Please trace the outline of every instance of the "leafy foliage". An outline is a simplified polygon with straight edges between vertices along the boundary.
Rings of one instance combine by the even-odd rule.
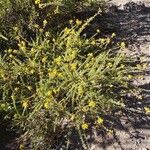
[[[133,70],[139,70],[146,65],[128,65],[134,62],[134,58],[129,58],[126,52],[126,47],[124,42],[118,43],[114,43],[115,32],[110,37],[100,38],[95,38],[101,33],[99,29],[92,36],[87,38],[86,34],[83,34],[93,20],[100,12],[87,20],[72,19],[68,20],[68,26],[59,32],[53,32],[55,28],[60,30],[58,23],[55,27],[49,26],[51,22],[59,13],[64,14],[78,10],[87,9],[96,4],[102,1],[86,1],[82,0],[78,2],[66,0],[52,1],[28,0],[24,1],[18,0],[8,2],[9,11],[3,11],[3,16],[0,23],[3,25],[0,30],[2,33],[2,47],[3,53],[0,57],[0,111],[7,113],[7,117],[12,119],[14,123],[25,133],[25,137],[31,141],[31,149],[55,149],[58,145],[62,148],[69,148],[73,145],[72,134],[78,134],[84,150],[88,146],[86,142],[88,132],[94,128],[110,131],[105,124],[111,122],[104,116],[113,114],[117,109],[124,110],[126,105],[125,96],[130,93],[136,95],[139,89],[131,84],[134,77]],[[50,8],[54,8],[46,14],[44,12]],[[15,16],[10,18],[10,15]]]
[[[103,38],[95,39],[95,37],[99,32],[94,35],[89,39],[81,35],[82,32],[93,19],[95,16],[83,23],[79,20],[70,20],[70,28],[66,27],[61,33],[54,37],[50,33],[43,30],[47,23],[46,19],[43,23],[43,28],[36,26],[36,39],[31,42],[24,39],[18,35],[18,49],[10,49],[6,50],[6,54],[1,59],[0,65],[1,67],[1,90],[3,94],[2,99],[4,106],[9,108],[14,116],[14,120],[21,125],[31,138],[34,145],[36,147],[42,148],[46,138],[50,136],[49,148],[55,145],[53,137],[58,131],[70,131],[74,128],[78,131],[90,129],[91,126],[105,128],[104,122],[105,122],[104,116],[107,114],[111,114],[114,109],[119,108],[124,108],[125,106],[123,99],[126,94],[135,89],[131,86],[130,81],[133,77],[130,73],[133,67],[127,65],[127,63],[130,59],[126,55],[124,48],[124,42],[117,45],[112,49],[108,48],[113,40],[114,33],[111,38]],[[51,135],[47,134],[50,132]]]
[[[15,35],[14,34],[14,30],[16,27],[19,28],[21,35],[29,40],[30,40],[35,37],[34,25],[37,24],[41,26],[39,27],[42,27],[42,23],[44,19],[49,20],[49,24],[48,26],[49,30],[54,30],[54,27],[56,27],[55,31],[56,29],[57,31],[59,26],[59,29],[62,25],[59,20],[62,18],[66,18],[64,17],[66,16],[79,11],[82,11],[93,8],[95,10],[100,6],[103,4],[101,0],[99,1],[87,1],[83,0],[79,1],[61,0],[56,1],[50,0],[0,0],[1,9],[0,14],[0,36],[1,34],[0,41],[3,49],[11,47],[16,47],[16,40],[14,39]],[[1,37],[5,37],[10,40],[7,43],[4,38]]]

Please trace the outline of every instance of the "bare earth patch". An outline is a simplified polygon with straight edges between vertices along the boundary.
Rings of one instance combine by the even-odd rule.
[[[150,0],[142,0],[141,2],[137,0],[133,0],[132,2],[128,0],[113,0],[109,3],[112,5],[113,16],[116,21],[116,24],[119,25],[119,30],[117,34],[122,39],[128,42],[129,55],[133,56],[133,55],[137,57],[137,59],[141,59],[142,55],[146,55],[145,62],[148,62],[148,68],[143,73],[145,78],[134,81],[134,85],[135,84],[142,87],[145,91],[142,102],[139,102],[137,108],[141,109],[144,105],[146,106],[150,106]],[[91,150],[104,150],[102,149],[109,150],[150,150],[150,116],[145,116],[139,112],[138,113],[133,111],[134,112],[128,112],[120,119],[121,121],[119,126],[117,126],[113,135],[108,135],[96,136],[96,139],[91,146]],[[119,5],[119,8],[115,7]]]

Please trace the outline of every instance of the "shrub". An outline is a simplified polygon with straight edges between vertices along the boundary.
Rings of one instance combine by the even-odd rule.
[[[29,40],[33,39],[35,37],[34,24],[39,24],[42,28],[42,23],[44,19],[49,20],[49,24],[47,28],[52,31],[56,30],[57,31],[59,26],[60,29],[62,25],[63,26],[64,21],[63,19],[62,23],[58,20],[65,18],[65,16],[69,16],[65,19],[67,20],[71,13],[71,18],[75,12],[87,10],[90,8],[92,8],[97,11],[97,8],[103,4],[104,4],[104,1],[99,0],[95,1],[91,1],[91,0],[87,1],[83,0],[79,1],[61,0],[56,1],[52,0],[0,0],[1,9],[0,12],[0,37],[1,49],[6,49],[10,47],[15,48],[16,46],[16,39],[14,39],[15,35],[14,34],[14,29],[17,27],[22,36],[23,37],[28,39]],[[9,42],[4,40],[9,39]]]
[[[130,83],[134,77],[131,72],[137,69],[137,67],[131,66],[127,63],[135,61],[128,57],[125,51],[125,45],[123,42],[113,46],[112,45],[115,34],[108,38],[100,38],[96,39],[95,36],[100,33],[99,29],[92,37],[87,39],[86,35],[82,35],[83,30],[87,27],[96,15],[84,22],[78,20],[70,20],[70,27],[66,27],[63,31],[54,37],[50,32],[44,31],[47,21],[43,21],[43,27],[35,26],[36,36],[35,40],[29,41],[17,34],[18,45],[18,49],[9,49],[5,51],[5,55],[0,60],[0,65],[1,101],[1,107],[7,107],[10,115],[12,116],[15,123],[20,126],[30,140],[33,149],[51,149],[60,146],[71,147],[72,143],[71,138],[72,133],[76,131],[80,138],[83,148],[87,148],[86,140],[86,136],[92,128],[109,130],[105,124],[105,122],[109,122],[105,117],[105,116],[113,113],[115,109],[125,109],[125,105],[124,96],[128,93],[134,93],[137,89]]]

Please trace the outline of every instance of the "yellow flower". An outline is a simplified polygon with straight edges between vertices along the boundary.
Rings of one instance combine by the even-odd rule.
[[[42,27],[41,29],[40,27],[39,32],[41,32],[42,34],[43,30]]]
[[[93,57],[93,53],[90,53],[86,56],[90,57]]]
[[[70,56],[69,54],[70,60],[76,59],[75,58],[77,54],[78,53],[74,50],[72,50]]]
[[[40,25],[36,24],[33,26],[38,29],[40,27],[38,26]]]
[[[22,105],[22,107],[27,108],[28,106],[28,101],[27,100],[23,100]]]
[[[75,30],[72,30],[71,33],[73,35],[75,35],[76,31],[75,33]]]
[[[13,55],[11,54],[10,53],[9,58],[13,58]]]
[[[96,43],[94,39],[91,43],[93,45],[97,44]]]
[[[31,53],[34,53],[35,51],[35,49],[33,48],[31,48]]]
[[[139,95],[138,98],[142,100],[143,99],[142,95]]]
[[[75,63],[71,63],[70,66],[71,70],[76,70],[77,66],[77,64]]]
[[[126,65],[121,64],[120,68],[121,66],[122,70],[125,66]]]
[[[42,59],[42,63],[45,63],[47,59],[47,57],[43,57]]]
[[[95,107],[96,103],[94,101],[90,101],[88,105],[88,106],[92,108]]]
[[[58,66],[62,63],[61,62],[62,59],[60,55],[59,57],[55,58],[54,61]]]
[[[71,30],[70,29],[66,27],[64,30],[64,33],[69,34]]]
[[[26,48],[26,46],[21,44],[18,44],[18,45],[21,50],[25,50]]]
[[[150,108],[148,107],[144,107],[144,109],[146,113],[150,113]]]
[[[41,10],[43,8],[43,4],[39,4],[38,6]]]
[[[108,67],[112,68],[111,67],[113,66],[112,63],[108,63]]]
[[[15,100],[16,99],[15,95],[11,95],[12,100]]]
[[[138,64],[136,65],[137,69],[141,70],[140,69],[142,68],[140,64]]]
[[[112,83],[111,85],[110,83],[110,87],[113,87]]]
[[[0,110],[1,108],[4,109],[6,108],[6,104],[2,103],[0,105]]]
[[[111,38],[107,38],[106,40],[107,44],[109,44],[111,40],[109,39]]]
[[[104,122],[103,118],[99,117],[98,116],[97,123],[99,124],[103,124],[103,120]]]
[[[55,88],[57,89],[53,89],[53,91],[55,94],[60,91],[60,88]]]
[[[17,87],[13,90],[18,91],[20,89]]]
[[[49,97],[51,98],[47,98],[44,102],[44,105],[43,105],[45,109],[49,109],[50,107],[51,105],[52,107],[53,101],[53,97]]]
[[[45,32],[45,36],[47,37],[51,34],[49,32]]]
[[[23,41],[21,41],[18,45],[20,49],[24,50],[26,47],[26,43]]]
[[[128,75],[128,79],[132,79],[132,75]]]
[[[82,126],[81,126],[83,130],[89,129],[88,128],[88,124],[87,123],[83,123]]]
[[[31,69],[30,72],[32,74],[35,72],[34,69]]]
[[[32,90],[32,86],[27,86],[28,90]]]
[[[47,96],[52,96],[52,90],[50,90],[47,92]]]
[[[125,42],[121,42],[120,46],[121,48],[125,48],[126,45]]]
[[[24,150],[24,146],[25,145],[21,144],[20,143],[19,150]]]
[[[101,38],[100,40],[103,45],[105,41],[105,39]]]
[[[13,50],[13,52],[15,55],[18,51],[17,50]]]
[[[148,66],[145,62],[142,66],[143,70],[147,69]]]
[[[107,130],[109,134],[113,134],[113,130]]]
[[[87,62],[85,65],[85,68],[89,68],[90,66],[89,62],[88,64]]]
[[[44,103],[44,108],[47,109],[49,109],[49,103],[47,102]]]
[[[56,10],[55,8],[54,12],[56,14],[60,13],[59,12],[59,6],[56,6]]]
[[[144,79],[144,75],[138,75],[138,78],[142,80]]]
[[[27,44],[23,41],[21,41],[21,45],[24,46]]]
[[[49,72],[49,77],[54,78],[56,77],[58,73],[56,69],[53,70]]]
[[[78,25],[78,26],[82,24],[82,23],[83,22],[78,19],[76,19],[76,25]]]
[[[44,28],[46,26],[48,22],[46,21],[48,20],[44,19],[43,24]]]
[[[63,78],[63,75],[60,71],[57,75],[58,77]]]
[[[72,24],[73,22],[73,20],[69,20],[69,24]]]
[[[98,33],[100,33],[100,30],[98,29],[95,31]]]
[[[78,91],[79,95],[82,95],[84,92],[83,88],[80,84],[78,87]]]
[[[18,27],[14,27],[12,28],[16,31],[18,31]]]
[[[10,49],[9,48],[8,53],[11,53],[12,51],[12,49]]]
[[[75,116],[76,115],[72,114],[70,119],[72,122],[75,118]]]
[[[40,0],[35,0],[35,4],[40,4]]]
[[[112,38],[116,36],[115,32],[114,34],[113,32],[111,36]]]

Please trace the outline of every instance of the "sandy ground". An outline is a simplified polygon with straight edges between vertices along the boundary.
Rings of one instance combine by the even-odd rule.
[[[149,65],[147,69],[144,73],[145,77],[143,80],[139,80],[135,81],[135,84],[140,86],[147,90],[148,92],[143,99],[147,105],[148,106],[150,106],[150,4],[150,0],[141,0],[141,1],[147,8],[148,9],[144,8],[143,9],[142,11],[130,10],[129,12],[125,11],[124,10],[124,5],[129,2],[132,2],[129,0],[112,0],[110,3],[121,7],[118,8],[122,10],[122,12],[117,12],[115,15],[118,21],[121,26],[121,31],[131,42],[129,45],[129,49],[134,49],[134,54],[135,52],[138,57],[141,57],[145,53],[146,57],[145,61],[147,61]],[[98,137],[97,138],[96,142],[92,145],[91,150],[104,150],[102,149],[109,150],[150,150],[150,117],[142,117],[142,115],[140,119],[140,115],[136,117],[134,115],[129,117],[129,123],[126,119],[122,118],[122,125],[124,129],[117,129],[116,132],[115,139],[114,136]],[[138,4],[141,3],[137,0],[132,1]],[[132,51],[131,54],[132,56]]]
[[[142,3],[143,3],[147,6],[150,6],[150,0],[110,0],[110,3],[112,3],[118,6],[119,5],[123,6],[125,4],[129,2]]]

